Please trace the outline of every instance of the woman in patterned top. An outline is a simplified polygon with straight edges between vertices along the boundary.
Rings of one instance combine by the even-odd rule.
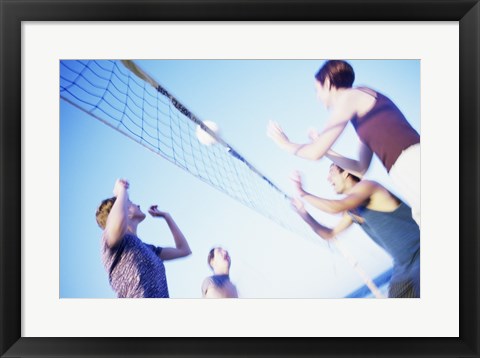
[[[163,261],[184,257],[191,254],[191,250],[184,236],[169,213],[159,211],[156,205],[151,206],[148,212],[153,217],[159,217],[165,219],[173,236],[176,246],[163,248],[143,243],[137,236],[137,225],[144,220],[146,216],[141,210],[139,205],[133,204],[129,199],[128,193],[129,183],[123,179],[118,179],[115,183],[113,191],[114,197],[103,200],[96,213],[96,219],[99,226],[103,229],[102,242],[102,261],[109,275],[110,284],[119,298],[169,298],[169,293]]]

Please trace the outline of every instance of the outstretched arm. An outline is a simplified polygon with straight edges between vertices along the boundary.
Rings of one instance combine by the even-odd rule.
[[[349,121],[355,113],[355,109],[350,100],[348,95],[344,95],[339,101],[332,113],[323,131],[319,133],[317,137],[312,142],[301,144],[291,142],[277,122],[270,121],[268,126],[267,133],[279,147],[295,155],[305,159],[314,160],[318,160],[322,158],[336,141],[345,128]]]
[[[329,228],[322,225],[311,216],[306,210],[303,204],[299,198],[293,198],[292,201],[292,205],[295,210],[300,216],[312,229],[315,233],[324,239],[327,240],[331,239],[335,237],[340,233],[348,228],[353,222],[350,216],[345,213],[341,221],[333,228]]]
[[[165,219],[173,236],[175,244],[175,248],[169,247],[163,248],[160,254],[160,258],[163,260],[170,260],[187,256],[192,253],[187,241],[185,237],[169,213],[159,211],[156,205],[150,206],[149,213],[154,217],[161,217]]]
[[[297,192],[297,194],[310,204],[315,207],[327,213],[334,214],[353,209],[361,205],[371,197],[375,189],[375,183],[366,180],[357,183],[348,195],[342,199],[338,200],[331,200],[318,197],[308,192],[303,189],[302,179],[299,173],[297,171],[291,178],[292,182],[293,182]]]
[[[345,157],[340,154],[333,151],[334,150],[330,150],[325,154],[335,164],[343,169],[348,171],[357,176],[361,178],[365,173],[368,169],[372,159],[373,153],[369,147],[362,143],[360,143],[359,152],[359,159],[357,160],[352,159]]]
[[[370,198],[373,193],[373,186],[371,182],[363,181],[358,184],[355,187],[356,190],[348,194],[345,198],[338,200],[331,200],[318,197],[307,192],[302,196],[303,199],[312,205],[319,209],[323,211],[331,214],[335,214],[357,208],[364,203]]]
[[[106,240],[107,246],[111,248],[119,244],[123,238],[127,229],[128,209],[129,198],[128,193],[129,184],[127,180],[123,179],[117,179],[114,186],[113,192],[116,199],[112,207],[108,216],[104,232],[103,234]]]

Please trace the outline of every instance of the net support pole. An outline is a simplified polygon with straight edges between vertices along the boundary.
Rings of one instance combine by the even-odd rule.
[[[350,253],[336,237],[331,240],[335,246],[342,255],[362,278],[365,284],[370,290],[376,298],[386,298],[382,294],[379,289],[370,277],[365,271],[358,263],[355,257],[350,254]]]

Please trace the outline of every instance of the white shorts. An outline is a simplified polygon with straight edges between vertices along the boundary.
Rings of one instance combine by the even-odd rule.
[[[404,150],[391,168],[389,174],[396,188],[405,199],[412,209],[412,216],[419,226],[420,228],[421,214],[421,196],[420,192],[421,186],[421,178],[420,174],[421,168],[420,144],[415,144]]]

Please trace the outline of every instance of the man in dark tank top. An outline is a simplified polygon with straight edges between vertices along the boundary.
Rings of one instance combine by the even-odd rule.
[[[293,179],[299,198],[292,200],[293,207],[306,223],[321,237],[326,240],[334,238],[354,223],[358,224],[371,239],[391,256],[393,260],[393,272],[389,287],[389,297],[396,298],[420,298],[420,229],[412,217],[410,207],[401,201],[384,187],[375,181],[363,180],[332,163],[328,178],[336,193],[346,195],[340,200],[329,200],[318,197],[304,190],[300,176],[296,175]],[[344,213],[340,222],[333,228],[324,227],[307,212],[301,199],[322,211],[333,214]]]

